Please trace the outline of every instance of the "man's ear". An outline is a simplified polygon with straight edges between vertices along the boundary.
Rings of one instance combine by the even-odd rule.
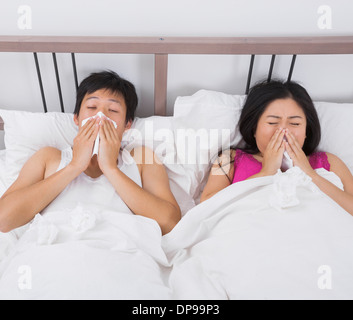
[[[129,120],[125,126],[125,130],[123,131],[126,131],[130,129],[132,125],[132,122],[134,121],[130,120]]]
[[[74,121],[77,126],[79,126],[79,124],[78,115],[76,114],[74,114]]]

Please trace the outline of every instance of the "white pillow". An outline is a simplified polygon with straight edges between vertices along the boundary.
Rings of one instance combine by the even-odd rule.
[[[340,158],[349,168],[353,174],[353,104],[345,103],[315,102],[315,106],[317,110],[320,121],[322,137],[319,147],[320,150],[334,154]]]
[[[174,117],[166,117],[154,116],[142,119],[136,118],[130,130],[129,130],[124,134],[123,141],[125,141],[125,147],[128,151],[135,147],[143,145],[153,150],[165,167],[170,181],[170,188],[180,207],[183,216],[188,211],[196,205],[193,198],[189,191],[192,187],[193,181],[184,167],[175,162],[176,156],[175,140],[172,128],[173,128]]]
[[[5,160],[6,162],[6,150],[0,150],[0,197],[3,195],[7,188],[5,180],[5,176],[6,170],[5,172],[6,165]]]
[[[237,129],[237,125],[246,96],[232,95],[214,91],[200,90],[192,96],[178,98],[175,103],[174,112],[174,117],[151,117],[142,119],[136,118],[131,129],[123,137],[122,145],[130,149],[138,145],[145,145],[152,148],[166,167],[172,191],[178,202],[184,214],[198,202],[200,195],[207,180],[211,164],[215,159],[220,148],[226,149],[237,144],[241,138]],[[31,155],[44,146],[52,146],[62,150],[71,144],[77,133],[77,128],[73,121],[73,115],[60,113],[34,113],[19,111],[0,110],[0,115],[5,121],[6,171],[6,181],[8,186],[15,180],[23,165]],[[322,128],[322,138],[319,149],[336,155],[342,159],[353,173],[353,104],[343,104],[323,102],[315,102]]]
[[[214,91],[200,90],[192,96],[182,97],[178,97],[175,103],[174,112],[175,121],[173,121],[178,159],[186,170],[191,181],[189,192],[193,197],[196,203],[198,203],[200,195],[207,180],[211,165],[216,158],[218,149],[222,148],[226,149],[230,146],[235,146],[242,139],[237,127],[241,112],[246,96],[242,95],[231,95]],[[322,102],[314,102],[315,106],[317,110],[321,125],[322,133],[322,138],[319,147],[321,151],[329,152],[338,156],[350,169],[353,174],[353,104],[349,104]],[[208,143],[192,143],[188,150],[183,146],[188,145],[185,132],[186,129],[192,129],[188,131],[188,136],[195,140],[198,136],[211,136],[214,129],[216,134],[216,139],[208,139]],[[221,142],[222,129],[226,129],[230,134],[230,139]],[[200,154],[196,163],[191,163],[187,161],[190,154],[192,160],[195,151]],[[182,142],[178,144],[178,139]]]
[[[44,147],[49,146],[57,148],[61,150],[66,148],[72,144],[74,138],[77,134],[77,128],[74,123],[72,114],[56,113],[35,113],[20,111],[0,110],[0,117],[2,117],[5,123],[5,133],[6,161],[6,180],[7,184],[12,184],[15,180],[24,164],[35,152]]]
[[[6,170],[4,180],[8,188],[16,179],[21,169],[28,159],[37,151],[44,147],[49,146],[62,150],[72,145],[74,139],[78,132],[78,128],[73,120],[73,114],[63,113],[35,113],[0,109],[0,115],[3,119],[5,124]],[[179,165],[175,165],[174,162],[169,161],[167,155],[170,149],[174,153],[174,139],[172,129],[172,117],[151,117],[147,118],[136,118],[133,123],[132,128],[123,135],[122,147],[126,147],[131,150],[134,146],[145,145],[153,149],[163,164],[165,164],[170,181],[171,189],[184,214],[196,204],[186,190],[190,182],[183,167]]]
[[[240,135],[237,126],[241,112],[246,96],[232,95],[219,92],[204,90],[200,90],[192,96],[186,97],[178,97],[175,103],[174,110],[174,116],[175,120],[173,122],[178,160],[186,170],[191,181],[189,192],[197,203],[208,177],[211,165],[215,161],[219,151],[229,149],[229,146],[235,146],[240,140]]]

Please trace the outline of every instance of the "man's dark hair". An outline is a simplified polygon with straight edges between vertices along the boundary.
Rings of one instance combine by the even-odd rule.
[[[112,71],[105,71],[97,73],[93,73],[88,77],[82,81],[78,89],[77,93],[76,104],[74,114],[79,115],[80,109],[84,98],[87,94],[91,94],[99,90],[104,89],[108,90],[113,94],[119,94],[123,96],[127,108],[126,113],[126,117],[125,121],[126,123],[135,119],[135,113],[138,103],[138,99],[134,85],[130,82],[122,78],[116,73]]]

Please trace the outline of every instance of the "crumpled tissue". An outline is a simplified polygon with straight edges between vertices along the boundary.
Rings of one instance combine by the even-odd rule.
[[[99,217],[94,213],[86,209],[84,209],[82,205],[78,204],[76,208],[71,212],[70,219],[71,225],[77,233],[83,233],[95,227]]]
[[[288,153],[286,152],[288,151],[284,151],[283,158],[282,162],[281,169],[285,171],[293,167],[293,162]]]
[[[297,196],[297,190],[298,186],[307,188],[312,192],[319,193],[318,187],[313,183],[311,178],[302,171],[299,167],[295,166],[284,172],[279,169],[274,177],[273,186],[273,192],[269,199],[269,204],[277,210],[282,211],[282,209],[296,206],[300,204],[300,202]]]
[[[116,122],[109,118],[101,112],[98,112],[95,116],[87,118],[82,121],[82,126],[88,121],[91,119],[99,117],[100,118],[104,117],[111,121],[116,129],[117,127],[117,126]],[[98,155],[99,145],[100,139],[99,132],[95,141],[95,143],[93,148],[92,157],[95,155]]]
[[[31,225],[30,226],[29,230],[32,231],[36,231],[36,244],[39,245],[50,245],[54,243],[54,242],[57,238],[59,231],[59,229],[50,221],[44,217],[40,214],[37,214],[34,218]]]

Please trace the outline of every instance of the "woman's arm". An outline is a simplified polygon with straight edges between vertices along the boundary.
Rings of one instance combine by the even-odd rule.
[[[318,186],[320,190],[326,194],[345,210],[353,216],[353,177],[350,171],[344,163],[337,157],[331,154],[327,153],[329,163],[331,167],[330,170],[336,174],[341,180],[345,189],[343,191],[332,183],[318,174],[315,170],[313,170],[305,154],[293,135],[289,133],[287,136],[288,140],[286,143],[286,148],[293,162],[293,164],[301,168],[307,175],[311,177],[313,182]]]
[[[200,201],[201,202],[205,201],[213,196],[217,193],[230,185],[231,185],[234,175],[234,165],[233,165],[236,152],[235,150],[228,150],[223,153],[213,164],[207,183],[203,191],[201,196]]]
[[[315,172],[310,175],[313,181],[320,189],[323,192],[331,198],[345,210],[353,216],[353,176],[348,168],[337,156],[327,153],[329,163],[331,167],[330,171],[334,172],[341,180],[344,187],[344,192],[339,188]]]

